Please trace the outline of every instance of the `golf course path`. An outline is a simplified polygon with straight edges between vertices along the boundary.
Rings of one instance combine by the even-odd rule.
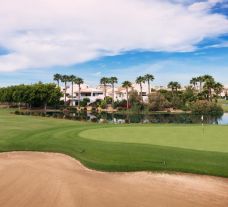
[[[198,207],[202,206],[209,207],[228,207],[228,179],[215,177],[185,174],[169,174],[141,172],[129,173],[107,173],[90,170],[83,166],[77,161],[70,157],[65,155],[53,153],[25,152],[14,152],[10,153],[0,153],[0,206],[3,207],[128,207],[149,207],[153,206],[158,207]]]

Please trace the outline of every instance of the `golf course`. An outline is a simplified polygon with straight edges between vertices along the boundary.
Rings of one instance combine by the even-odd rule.
[[[169,172],[180,172],[210,175],[224,177],[228,177],[228,126],[209,125],[203,126],[199,125],[147,124],[125,124],[121,125],[107,124],[101,124],[85,122],[81,122],[59,119],[31,116],[14,115],[11,110],[1,109],[0,112],[0,152],[23,151],[56,152],[68,155],[78,160],[84,165],[89,168],[101,171],[120,172],[138,171]]]

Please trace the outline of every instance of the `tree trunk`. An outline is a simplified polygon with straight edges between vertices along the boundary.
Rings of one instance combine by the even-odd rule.
[[[209,101],[212,101],[212,90],[213,89],[209,88]]]
[[[149,95],[151,91],[150,90],[150,81],[148,79],[148,95]]]
[[[59,86],[59,80],[57,80],[58,88]]]
[[[126,88],[127,101],[127,110],[129,107],[129,103],[128,92],[128,88]]]
[[[66,106],[66,81],[65,83],[65,87],[64,96],[64,100]]]
[[[202,90],[202,82],[200,82],[200,93]]]
[[[46,115],[47,106],[47,103],[44,103],[44,109]]]
[[[80,84],[77,86],[79,87],[78,90],[78,107],[80,110],[80,105],[81,91]]]
[[[106,85],[104,83],[104,98],[106,101]]]
[[[72,92],[71,102],[72,107],[73,105],[73,81],[72,83],[72,89],[71,94]]]
[[[141,97],[141,101],[143,102],[142,87],[142,84],[140,84]]]
[[[112,84],[112,106],[114,106],[114,84]]]

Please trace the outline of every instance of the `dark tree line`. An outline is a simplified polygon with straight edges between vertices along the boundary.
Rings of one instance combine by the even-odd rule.
[[[12,86],[0,88],[0,102],[3,103],[10,105],[16,105],[20,108],[22,106],[26,106],[27,108],[38,107],[42,107],[46,110],[47,106],[55,106],[55,105],[60,103],[60,99],[62,96],[62,94],[59,87],[56,87],[56,85],[52,83],[49,83],[45,84],[40,82],[35,84],[27,85],[21,84],[23,85]]]

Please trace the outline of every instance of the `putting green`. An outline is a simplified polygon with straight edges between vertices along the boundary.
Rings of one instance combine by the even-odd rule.
[[[164,127],[160,126],[141,126],[119,127],[105,128],[91,129],[83,131],[78,136],[89,139],[110,142],[135,143],[143,144],[147,144],[165,146],[182,148],[206,151],[228,152],[228,126],[206,126],[204,129],[200,126],[169,126],[165,125]]]

